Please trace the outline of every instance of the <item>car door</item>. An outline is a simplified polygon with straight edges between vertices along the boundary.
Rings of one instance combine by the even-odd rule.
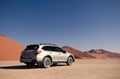
[[[62,49],[58,47],[54,47],[54,52],[56,53],[56,57],[57,61],[66,61],[67,60],[67,56],[63,49]]]
[[[52,61],[58,61],[58,57],[59,55],[57,54],[60,54],[55,51],[55,47],[51,46],[44,46],[42,49],[46,51],[48,54],[49,55],[52,57]]]

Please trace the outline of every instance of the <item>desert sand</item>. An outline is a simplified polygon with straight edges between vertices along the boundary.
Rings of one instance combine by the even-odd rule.
[[[2,35],[0,35],[0,60],[19,60],[19,59],[21,52],[24,48],[24,46],[23,46],[12,39],[9,38],[9,37]]]
[[[0,61],[0,79],[120,79],[120,59],[116,59],[112,58],[110,59],[77,59],[75,63],[72,64],[72,66],[67,66],[64,64],[60,64],[57,66],[53,66],[49,68],[46,69],[38,67],[39,66],[36,66],[32,68],[27,68],[24,64],[19,62],[20,61]]]

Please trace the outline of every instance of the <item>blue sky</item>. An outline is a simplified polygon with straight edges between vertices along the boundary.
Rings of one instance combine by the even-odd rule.
[[[60,46],[64,46],[67,45],[76,48],[80,50],[86,51],[91,49],[95,49],[99,48],[117,52],[120,52],[120,0],[0,0],[0,34],[3,34],[15,40],[25,46],[28,44],[31,44],[43,42],[54,43]]]

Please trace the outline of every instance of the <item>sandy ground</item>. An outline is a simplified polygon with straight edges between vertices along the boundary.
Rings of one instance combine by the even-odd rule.
[[[60,64],[57,66],[53,66],[49,68],[45,69],[44,68],[40,68],[36,66],[32,68],[29,68],[25,67],[25,65],[21,63],[18,62],[20,61],[0,61],[0,79],[120,79],[120,59],[78,59],[80,60],[76,60],[76,62],[71,66],[67,66],[64,64]]]

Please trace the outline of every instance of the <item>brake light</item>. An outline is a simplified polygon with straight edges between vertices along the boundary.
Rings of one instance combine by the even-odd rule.
[[[38,50],[36,51],[35,52],[36,55],[41,53],[42,52]]]

